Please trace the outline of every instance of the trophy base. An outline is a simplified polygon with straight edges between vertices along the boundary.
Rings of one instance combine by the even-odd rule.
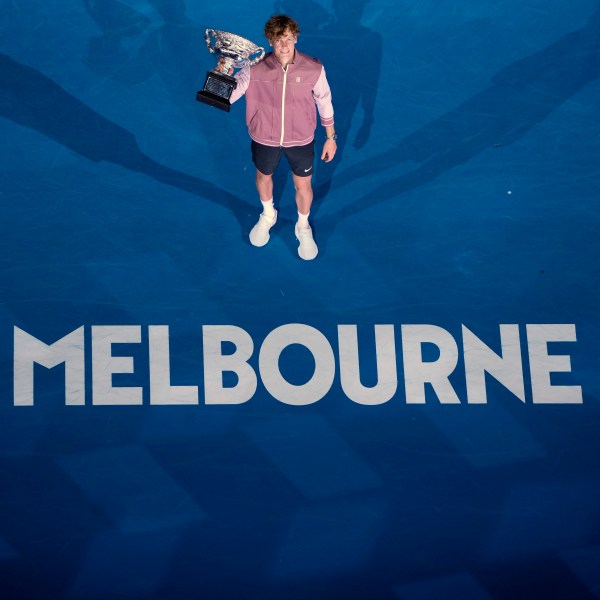
[[[231,103],[226,99],[222,97],[207,91],[198,91],[196,95],[196,100],[228,112],[230,112],[231,108]]]
[[[237,82],[235,78],[220,72],[214,70],[207,73],[206,80],[202,91],[197,92],[196,99],[199,101],[229,112],[231,107],[229,100],[233,91],[237,86]]]

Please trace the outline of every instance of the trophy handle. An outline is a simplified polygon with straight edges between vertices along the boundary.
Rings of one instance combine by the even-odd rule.
[[[257,47],[257,48],[254,53],[259,52],[259,55],[247,63],[250,66],[256,64],[262,60],[265,55],[265,51],[263,47]]]
[[[205,39],[207,47],[209,51],[210,52],[214,54],[215,52],[215,46],[211,46],[211,36],[215,37],[216,40],[216,37],[215,30],[213,29],[207,28],[205,32]]]

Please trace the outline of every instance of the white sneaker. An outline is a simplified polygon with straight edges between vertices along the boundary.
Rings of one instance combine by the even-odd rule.
[[[277,212],[276,209],[274,217],[268,217],[261,213],[258,221],[251,231],[249,237],[251,244],[257,247],[261,247],[267,244],[270,238],[269,230],[275,225],[277,218]]]
[[[295,230],[295,236],[299,242],[298,253],[303,260],[312,260],[318,255],[318,248],[313,238],[311,226],[300,228],[296,223]]]

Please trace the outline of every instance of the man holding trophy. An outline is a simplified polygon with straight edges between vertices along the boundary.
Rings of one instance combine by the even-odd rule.
[[[265,24],[265,35],[273,48],[272,52],[251,61],[246,58],[244,68],[233,77],[228,77],[240,62],[228,57],[227,47],[232,45],[233,38],[237,38],[251,45],[255,53],[263,50],[243,38],[222,32],[215,32],[227,38],[216,51],[221,57],[217,69],[209,74],[203,92],[199,92],[197,99],[225,110],[242,96],[246,95],[246,120],[251,140],[252,158],[256,168],[256,186],[263,209],[258,221],[250,233],[250,242],[257,247],[265,246],[270,238],[270,230],[277,222],[277,212],[273,204],[273,174],[282,156],[286,156],[291,169],[295,188],[298,220],[295,226],[295,234],[299,243],[298,254],[304,260],[314,259],[318,252],[308,220],[313,197],[311,184],[314,158],[314,134],[317,123],[316,113],[318,109],[321,124],[326,129],[326,138],[320,158],[326,162],[333,160],[337,148],[330,88],[321,62],[296,50],[295,46],[300,29],[296,21],[286,15],[275,15]],[[232,82],[227,86],[226,77]]]

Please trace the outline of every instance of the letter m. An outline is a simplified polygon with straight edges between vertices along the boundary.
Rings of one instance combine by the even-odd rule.
[[[79,328],[51,345],[47,345],[19,328],[14,326],[14,406],[32,406],[34,402],[34,363],[39,364],[49,369],[65,362],[65,397],[67,405],[85,405],[85,376],[84,327]]]

